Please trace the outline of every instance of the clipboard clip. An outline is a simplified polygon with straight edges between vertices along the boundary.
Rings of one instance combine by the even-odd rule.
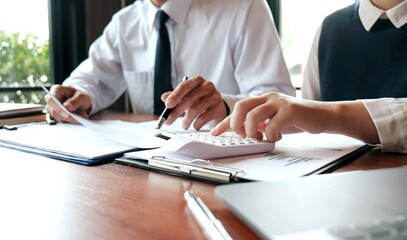
[[[212,178],[229,182],[231,180],[236,179],[236,175],[243,172],[243,170],[231,167],[224,166],[218,165],[213,164],[211,161],[202,159],[186,160],[172,157],[160,156],[152,156],[149,161],[148,165],[153,165],[158,167],[167,168],[192,175],[196,175],[204,177]]]

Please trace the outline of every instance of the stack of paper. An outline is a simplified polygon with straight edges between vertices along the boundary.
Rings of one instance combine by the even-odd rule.
[[[45,113],[43,113],[44,106],[37,104],[8,103],[0,103],[0,126],[9,125],[23,124],[24,123],[46,121]]]

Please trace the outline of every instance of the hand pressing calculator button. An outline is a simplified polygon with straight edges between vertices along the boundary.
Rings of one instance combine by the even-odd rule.
[[[169,150],[186,154],[196,158],[210,159],[259,153],[273,151],[275,144],[267,141],[262,141],[251,138],[243,138],[231,132],[227,132],[219,136],[213,136],[208,132],[190,132],[172,133],[163,131],[155,135],[155,138],[160,141],[162,147]]]

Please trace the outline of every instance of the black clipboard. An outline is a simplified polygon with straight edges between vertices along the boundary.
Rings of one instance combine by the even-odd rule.
[[[364,145],[356,150],[347,154],[333,162],[309,174],[310,175],[329,174],[350,163],[355,160],[355,159],[372,150],[376,146],[368,145]]]
[[[207,182],[220,184],[257,181],[256,178],[249,178],[246,174],[247,169],[242,168],[242,174],[233,174],[226,178],[221,179],[211,176],[200,176],[190,171],[182,171],[179,165],[178,168],[169,168],[165,165],[159,164],[150,164],[150,160],[164,160],[172,159],[181,165],[184,163],[188,165],[191,160],[198,161],[209,162],[208,160],[198,159],[194,159],[182,154],[163,151],[154,151],[152,152],[145,151],[135,152],[138,154],[127,153],[122,157],[115,160],[116,163],[118,163],[140,168],[177,176],[184,177]],[[318,167],[313,170],[298,176],[298,177],[328,173],[332,172],[354,160],[363,154],[371,150],[373,146],[364,144],[355,148],[344,154],[340,153],[339,156],[327,163]],[[285,153],[289,154],[294,153],[294,160],[298,152],[298,151],[304,148],[302,145],[297,146],[293,144],[293,150],[289,149],[284,149],[283,153],[276,153],[282,157],[286,157]],[[215,167],[224,167],[228,168],[230,166],[220,164]],[[312,149],[316,147],[310,147],[311,151],[317,151],[320,148]],[[333,149],[334,152],[341,152],[342,150]],[[292,159],[290,160],[284,160],[291,164]],[[158,157],[162,159],[154,159]]]

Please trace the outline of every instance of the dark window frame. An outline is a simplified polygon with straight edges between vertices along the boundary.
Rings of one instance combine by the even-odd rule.
[[[61,84],[78,65],[87,57],[85,24],[85,4],[84,0],[48,0],[49,6],[50,57],[51,65],[51,78],[54,84]]]
[[[49,0],[50,32],[51,66],[51,78],[55,84],[61,84],[80,63],[88,57],[88,49],[90,45],[96,38],[100,36],[104,28],[110,20],[113,14],[121,8],[134,2],[134,0],[120,0],[122,1],[112,0],[106,1],[101,5],[99,0]]]

